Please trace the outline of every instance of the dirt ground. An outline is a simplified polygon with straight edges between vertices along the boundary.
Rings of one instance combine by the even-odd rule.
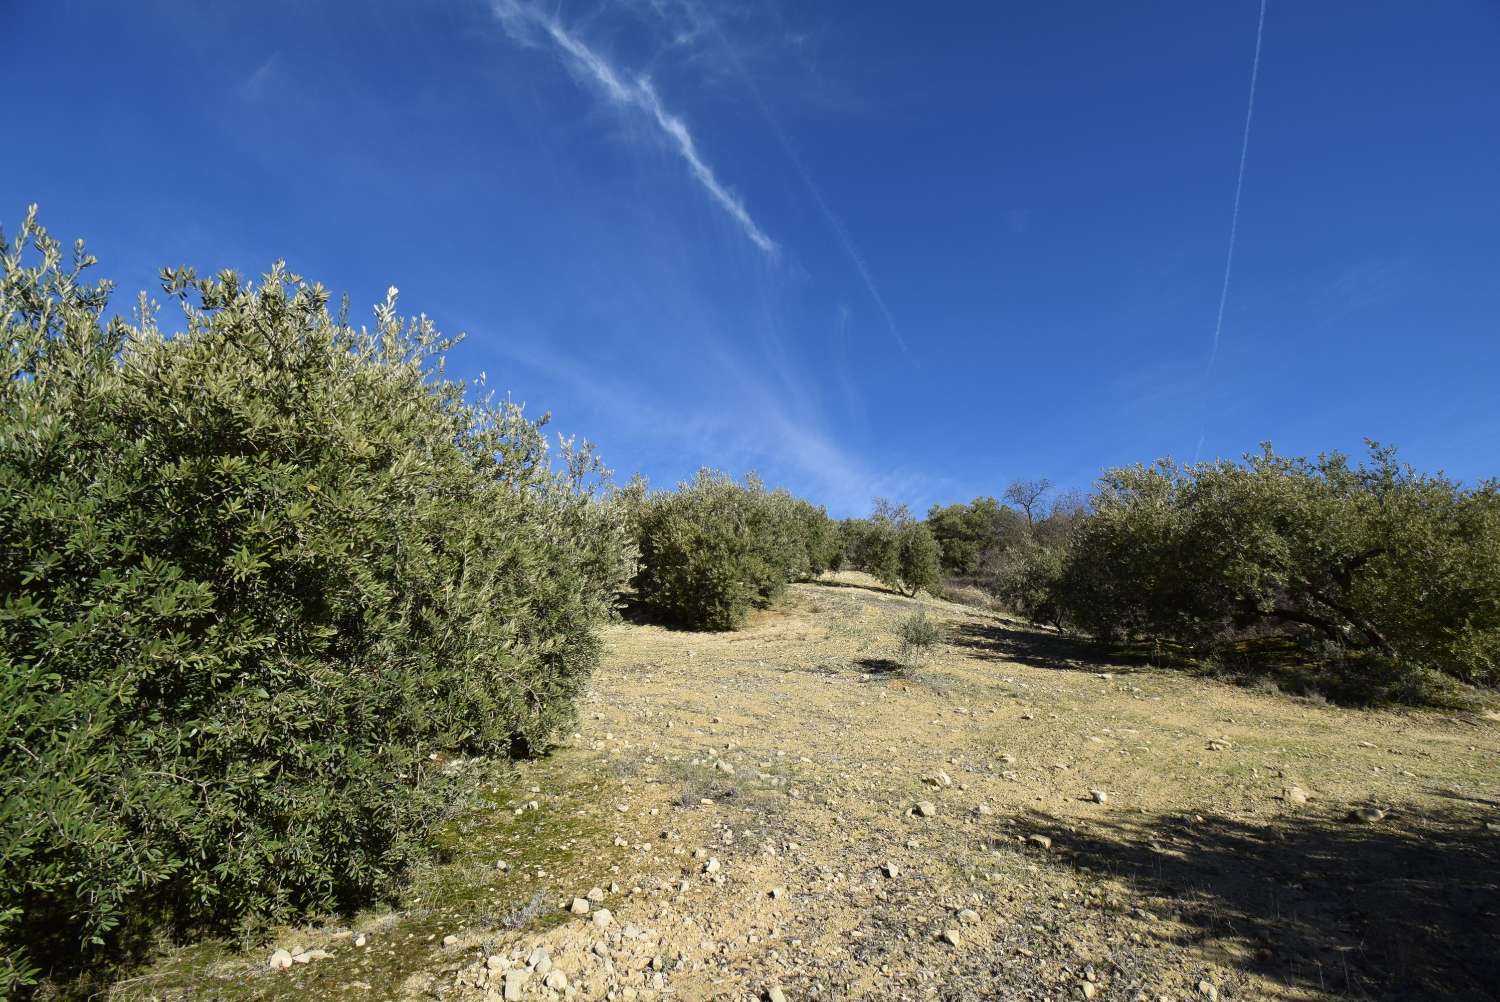
[[[551,756],[513,768],[458,762],[484,781],[485,800],[456,808],[444,831],[445,859],[419,876],[402,908],[282,931],[274,943],[244,953],[213,943],[174,951],[112,992],[119,999],[506,999],[1120,999],[1500,999],[1500,723],[1488,716],[1353,710],[1143,666],[1108,663],[1094,650],[973,608],[889,594],[858,574],[793,588],[785,601],[733,634],[700,634],[632,624],[617,626],[574,733]],[[927,664],[910,670],[895,663],[894,624],[920,606],[945,627],[947,643]],[[267,966],[275,947],[302,956],[286,971]]]

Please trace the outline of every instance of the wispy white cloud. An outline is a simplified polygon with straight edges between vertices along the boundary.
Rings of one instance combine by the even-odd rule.
[[[522,44],[535,44],[539,37],[550,40],[569,60],[569,65],[598,87],[611,102],[645,113],[672,143],[697,182],[741,228],[749,240],[762,251],[774,257],[778,252],[777,244],[755,222],[740,199],[723,185],[700,153],[689,129],[683,120],[666,109],[650,80],[644,77],[628,78],[601,55],[564,27],[556,17],[520,0],[491,0],[491,9],[511,37]]]
[[[678,37],[689,40],[708,33],[717,40],[719,50],[757,106],[766,124],[775,137],[852,264],[885,322],[892,337],[903,352],[909,355],[910,351],[863,255],[839,216],[833,210],[798,153],[790,138],[771,109],[735,47],[724,34],[713,15],[695,0],[681,0],[681,10],[691,28]],[[662,18],[668,17],[665,5],[653,1],[653,7]]]

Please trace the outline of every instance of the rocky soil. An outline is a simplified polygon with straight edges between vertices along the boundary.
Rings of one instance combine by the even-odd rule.
[[[1356,711],[1143,666],[1102,662],[1098,652],[968,607],[897,597],[849,574],[829,583],[796,586],[786,602],[732,635],[695,634],[627,624],[609,632],[610,652],[572,734],[550,757],[510,769],[453,762],[484,777],[486,799],[456,810],[445,831],[446,861],[419,877],[401,909],[291,930],[249,953],[211,945],[178,950],[115,990],[116,998],[550,1000],[1135,999],[1500,998],[1500,724],[1486,716]],[[919,605],[945,626],[947,642],[929,664],[913,669],[894,663],[894,623]]]

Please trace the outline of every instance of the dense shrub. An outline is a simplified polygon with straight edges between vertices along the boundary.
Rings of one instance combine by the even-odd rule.
[[[920,590],[936,591],[941,581],[941,551],[926,523],[915,521],[904,506],[893,506],[877,498],[875,513],[868,519],[848,519],[841,524],[845,565],[872,575],[888,587],[914,595]]]
[[[401,320],[392,290],[368,333],[328,314],[326,293],[276,267],[256,286],[227,273],[200,282],[187,270],[163,275],[186,313],[185,331],[164,337],[144,303],[137,325],[103,320],[110,286],[86,284],[81,244],[71,267],[31,216],[14,242],[4,243],[0,301],[0,697],[0,915],[0,995],[45,973],[87,965],[154,929],[221,930],[282,921],[306,910],[344,909],[385,890],[417,848],[445,791],[428,760],[430,753],[524,754],[564,723],[600,649],[596,633],[627,573],[628,542],[616,510],[589,488],[596,470],[587,452],[566,449],[566,470],[554,470],[541,426],[510,405],[473,401],[441,372],[445,342],[426,319]]]
[[[897,531],[898,553],[897,579],[895,584],[909,595],[915,596],[919,590],[936,591],[941,580],[940,551],[927,526],[920,522],[910,522],[899,527]]]
[[[834,558],[836,532],[823,510],[781,491],[769,492],[754,477],[740,483],[725,475],[705,470],[673,491],[651,495],[642,502],[639,518],[640,568],[634,582],[639,602],[660,621],[687,628],[725,630],[738,627],[751,607],[769,603],[782,593],[789,582],[822,573]]]
[[[825,509],[805,500],[793,498],[790,503],[790,516],[793,520],[800,546],[806,556],[798,570],[797,578],[816,578],[828,571],[839,569],[842,563],[842,543],[838,524],[828,517]]]
[[[1471,489],[1441,476],[1422,475],[1397,463],[1393,450],[1372,445],[1369,464],[1354,466],[1339,453],[1310,460],[1279,457],[1268,446],[1242,463],[1222,462],[1181,468],[1167,462],[1112,471],[1103,478],[1092,516],[1080,523],[1056,584],[1055,597],[1069,620],[1087,632],[1105,638],[1144,636],[1170,640],[1202,653],[1244,638],[1281,637],[1369,664],[1371,678],[1407,667],[1436,670],[1465,681],[1491,684],[1500,679],[1500,483],[1488,482]]]
[[[931,507],[926,522],[941,551],[942,570],[947,576],[964,579],[975,579],[1001,553],[1022,540],[1027,534],[1027,522],[1024,515],[990,497],[980,497],[969,503]]]
[[[989,593],[1006,609],[1031,621],[1060,628],[1067,625],[1066,610],[1060,599],[1060,580],[1067,563],[1067,543],[1060,539],[1045,543],[1029,537],[999,554],[989,567],[985,581]]]
[[[883,519],[845,519],[839,527],[844,541],[844,567],[867,573],[893,588],[899,577],[900,548],[896,527]]]

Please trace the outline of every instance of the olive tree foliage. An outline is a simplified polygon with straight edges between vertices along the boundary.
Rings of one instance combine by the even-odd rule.
[[[935,590],[941,579],[941,551],[928,525],[914,519],[905,505],[894,505],[884,499],[877,498],[871,518],[846,520],[840,528],[844,543],[844,558],[846,565],[872,575],[889,587],[913,596],[920,590]]]
[[[740,626],[751,607],[766,605],[778,597],[792,581],[815,577],[831,567],[838,553],[838,533],[823,509],[780,490],[770,492],[753,476],[741,483],[724,474],[702,469],[693,480],[678,486],[676,490],[646,495],[640,503],[637,525],[640,563],[634,584],[638,600],[656,619],[685,628],[727,630]]]
[[[1072,625],[1099,637],[1149,636],[1178,641],[1200,651],[1245,636],[1281,636],[1379,662],[1437,670],[1464,681],[1492,684],[1500,680],[1500,485],[1491,480],[1470,489],[1440,475],[1424,475],[1398,463],[1394,450],[1371,442],[1368,461],[1356,466],[1338,452],[1311,460],[1277,456],[1268,445],[1239,464],[1228,461],[1181,467],[1167,461],[1111,471],[1101,481],[1091,515],[1078,527],[1053,592]]]
[[[992,497],[980,497],[967,504],[935,505],[928,512],[926,522],[940,549],[942,570],[947,576],[965,580],[977,580],[1005,551],[1018,544],[1027,533],[1028,525],[1023,515]]]
[[[392,290],[366,331],[329,312],[327,292],[276,266],[257,283],[167,270],[163,284],[182,310],[182,328],[167,336],[143,295],[136,322],[105,318],[111,285],[86,278],[93,261],[78,243],[70,262],[32,214],[0,247],[0,731],[0,994],[101,961],[165,927],[180,932],[250,929],[314,911],[347,910],[386,892],[421,846],[449,791],[430,754],[524,755],[565,724],[600,651],[598,633],[631,569],[632,548],[619,505],[600,489],[602,472],[586,447],[552,455],[542,423],[443,374],[444,339],[426,318],[402,319]]]

